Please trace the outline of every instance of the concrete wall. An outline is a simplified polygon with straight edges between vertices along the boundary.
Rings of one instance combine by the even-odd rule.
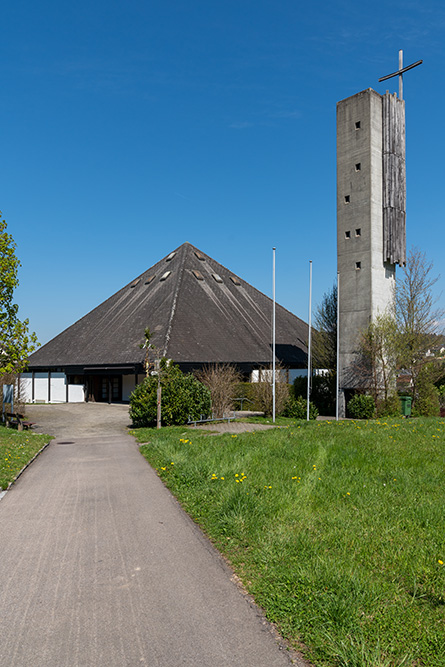
[[[395,265],[383,261],[383,132],[382,97],[371,88],[338,103],[337,108],[337,262],[339,275],[340,385],[342,389],[353,386],[349,371],[358,347],[361,331],[367,328],[372,318],[379,312],[384,312],[391,301],[395,283]]]
[[[124,375],[122,378],[122,401],[129,401],[131,393],[134,391],[136,385],[135,382],[135,375],[134,374],[130,375]],[[138,385],[145,379],[145,375],[138,375]]]

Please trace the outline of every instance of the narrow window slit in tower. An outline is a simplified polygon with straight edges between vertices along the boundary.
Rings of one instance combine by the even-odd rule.
[[[356,265],[355,266],[356,270],[360,270],[361,268],[361,262],[356,262]]]
[[[350,231],[345,231],[345,239],[350,239],[351,235]]]
[[[350,195],[346,195],[344,198],[344,200],[345,204],[350,203]]]
[[[357,171],[357,172],[361,170],[361,163],[356,163],[355,166],[355,171]]]
[[[360,237],[361,235],[361,228],[357,228],[355,231],[355,233],[356,237]]]
[[[361,125],[361,121],[357,121],[356,123],[355,121],[355,128],[356,130],[360,129]]]

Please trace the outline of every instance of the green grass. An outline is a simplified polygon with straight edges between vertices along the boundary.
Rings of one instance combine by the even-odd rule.
[[[33,434],[28,431],[17,432],[17,431],[0,426],[0,490],[5,490],[21,470],[49,440],[51,436]]]
[[[422,419],[357,422],[290,422],[274,430],[237,435],[208,436],[186,428],[142,429],[135,432],[142,445],[141,451],[192,517],[199,523],[230,562],[248,589],[282,633],[316,665],[359,667],[422,666],[437,667],[445,665],[445,606],[444,481],[444,448],[445,420]]]

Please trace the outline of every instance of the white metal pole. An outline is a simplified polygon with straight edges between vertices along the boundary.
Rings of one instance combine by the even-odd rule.
[[[307,421],[309,421],[310,405],[311,379],[311,322],[312,300],[312,261],[310,261],[309,289],[309,317],[308,350],[308,358],[307,381]]]
[[[337,273],[337,313],[336,350],[336,422],[339,418],[339,382],[340,380],[339,375],[340,363],[339,365],[340,353],[340,347],[339,343],[340,339],[340,306],[339,302],[340,296],[340,275],[341,274]]]
[[[276,249],[274,246],[273,251],[273,326],[272,355],[273,359],[272,360],[273,376],[272,380],[273,388],[272,386],[273,394],[273,423],[275,423],[276,399],[276,368],[275,364],[276,344],[276,317],[275,286],[275,253]]]

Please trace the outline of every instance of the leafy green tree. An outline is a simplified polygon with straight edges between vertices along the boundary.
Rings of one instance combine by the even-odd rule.
[[[161,420],[163,425],[185,424],[189,418],[198,419],[202,415],[209,416],[211,409],[211,400],[210,391],[200,382],[190,374],[183,374],[177,365],[162,359],[160,365],[160,381],[162,388]],[[156,424],[157,418],[157,406],[158,376],[148,376],[143,382],[136,387],[130,397],[130,416],[135,427],[150,426]]]
[[[321,302],[315,311],[314,318],[313,348],[312,352],[313,358],[313,367],[321,369],[327,369],[331,375],[335,376],[337,363],[337,286],[335,283],[330,291],[324,294]]]
[[[312,367],[326,371],[321,375],[314,375],[311,380],[311,398],[321,415],[335,415],[336,395],[337,340],[337,286],[334,282],[332,289],[324,294],[321,302],[315,310],[314,319],[314,329],[312,339]],[[294,387],[295,395],[306,396],[305,390],[300,393],[300,384],[298,387]]]
[[[29,320],[21,321],[18,316],[18,305],[14,303],[13,298],[14,291],[18,284],[18,271],[20,263],[15,253],[16,245],[12,237],[7,231],[7,224],[2,218],[0,212],[0,375],[20,373],[26,368],[28,357],[37,347],[37,336],[28,330]]]

